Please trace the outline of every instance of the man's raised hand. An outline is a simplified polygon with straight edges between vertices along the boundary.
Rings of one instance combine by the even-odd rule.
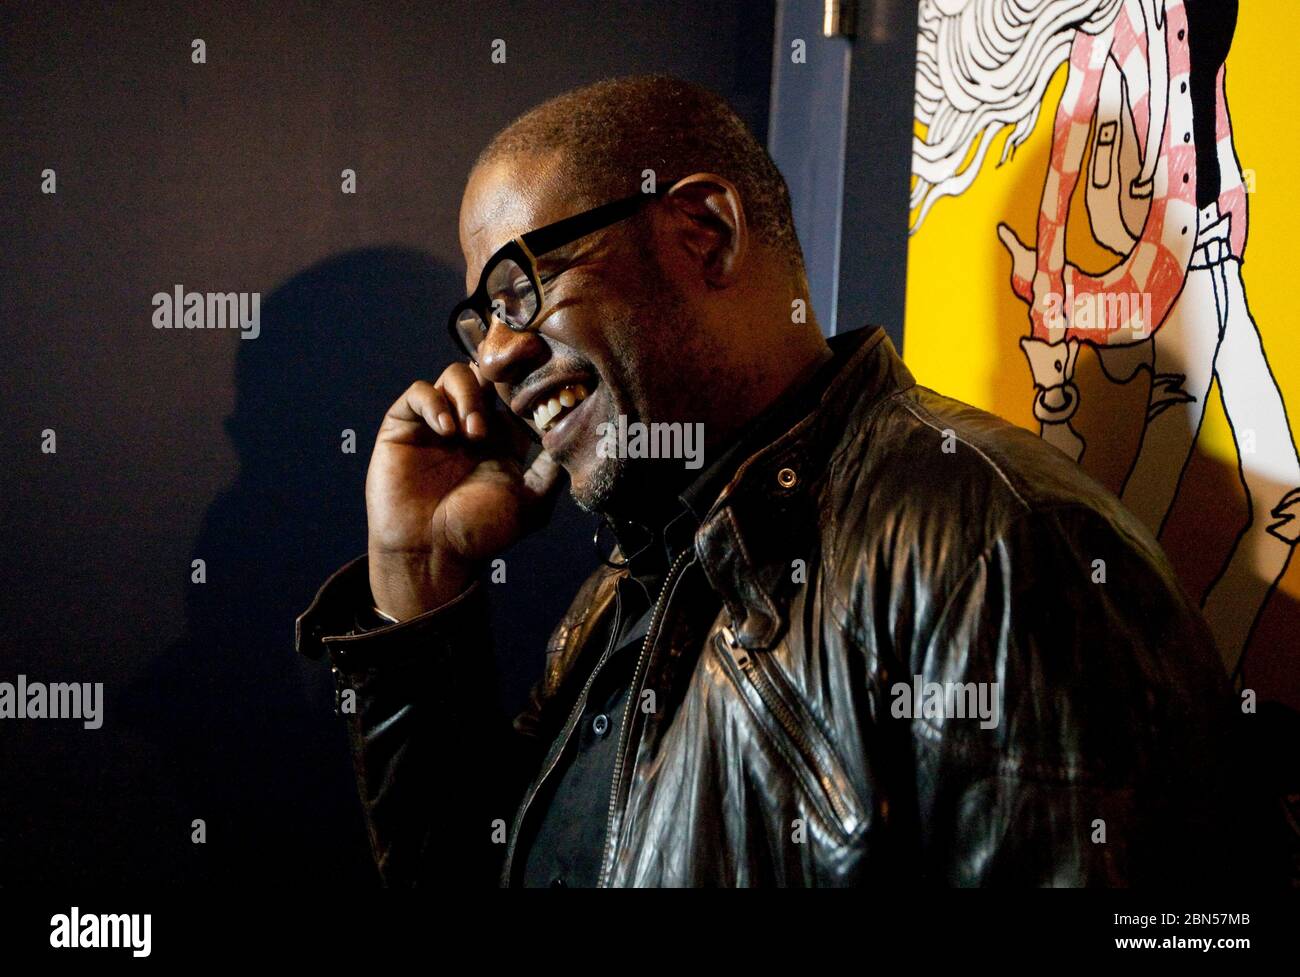
[[[401,621],[441,605],[459,595],[494,556],[548,521],[559,481],[560,466],[544,451],[525,469],[529,440],[522,421],[507,414],[491,385],[482,381],[470,363],[456,363],[446,369],[436,382],[417,381],[403,393],[386,413],[377,437],[366,480],[369,570],[372,594],[379,609]]]

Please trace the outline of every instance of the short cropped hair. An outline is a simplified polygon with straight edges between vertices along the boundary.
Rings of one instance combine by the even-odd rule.
[[[787,184],[764,147],[725,100],[702,86],[666,75],[638,75],[604,80],[558,95],[523,114],[498,133],[478,157],[474,168],[503,159],[560,151],[561,170],[573,183],[575,197],[588,207],[637,193],[645,170],[653,170],[658,185],[698,172],[713,172],[730,180],[739,190],[751,231],[794,270],[803,272],[803,257],[794,225]]]

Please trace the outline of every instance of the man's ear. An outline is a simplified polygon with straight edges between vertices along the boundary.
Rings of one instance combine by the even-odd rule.
[[[677,246],[693,259],[707,284],[714,288],[725,288],[734,282],[750,246],[746,216],[739,191],[731,181],[712,173],[696,173],[676,182],[664,196],[670,217],[669,232],[674,235]]]

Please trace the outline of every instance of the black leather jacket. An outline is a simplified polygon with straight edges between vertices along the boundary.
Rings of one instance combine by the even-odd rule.
[[[1151,536],[1110,494],[1033,434],[916,385],[882,331],[841,337],[858,345],[813,412],[743,463],[670,573],[638,662],[608,808],[602,886],[698,886],[916,884],[1115,885],[1204,881],[1216,872],[1228,829],[1224,761],[1232,698],[1209,635]],[[587,640],[613,607],[617,570],[603,568],[588,580],[550,639],[543,676],[514,724],[495,722],[483,585],[477,584],[450,604],[398,625],[353,634],[356,610],[370,603],[364,558],[335,573],[298,622],[298,650],[331,658],[342,688],[361,794],[379,870],[388,884],[518,882],[517,837],[580,709],[584,681],[603,650]],[[998,696],[997,723],[954,716],[957,707],[910,709],[927,681]]]

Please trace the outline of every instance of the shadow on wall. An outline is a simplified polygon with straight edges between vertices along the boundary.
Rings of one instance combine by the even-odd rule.
[[[364,249],[331,258],[293,277],[263,301],[260,338],[240,342],[235,410],[225,424],[241,461],[236,483],[211,504],[192,555],[205,563],[206,582],[189,585],[186,631],[117,707],[162,756],[159,795],[175,800],[176,810],[159,816],[206,823],[206,843],[192,844],[190,830],[172,833],[174,850],[157,852],[159,876],[202,881],[312,880],[327,884],[375,881],[346,743],[328,668],[292,653],[293,622],[329,573],[365,549],[364,475],[379,422],[391,402],[416,378],[435,379],[453,355],[442,317],[463,292],[459,276],[417,250]],[[517,625],[496,650],[510,662],[532,654],[540,664],[546,625],[563,610],[559,600],[578,588],[582,575],[527,592],[526,581],[547,576],[525,571],[526,556],[511,561],[517,601],[508,620]],[[510,709],[523,696],[531,668],[507,664],[503,706]],[[575,543],[587,532],[571,511],[557,520]],[[354,433],[355,451],[344,451],[349,431]]]
[[[176,876],[214,881],[238,878],[355,879],[369,874],[367,848],[327,669],[292,654],[292,622],[326,574],[365,548],[364,474],[378,420],[413,376],[428,374],[451,353],[433,326],[460,288],[453,273],[417,251],[373,248],[336,256],[302,272],[263,299],[259,338],[241,341],[236,364],[237,403],[225,426],[239,457],[238,480],[209,507],[191,557],[204,561],[205,582],[189,585],[185,635],[158,659],[120,708],[160,750],[178,817],[205,821],[206,843],[184,845],[173,854]],[[343,452],[345,429],[355,432],[355,453]],[[423,349],[429,353],[424,363],[411,361]]]

